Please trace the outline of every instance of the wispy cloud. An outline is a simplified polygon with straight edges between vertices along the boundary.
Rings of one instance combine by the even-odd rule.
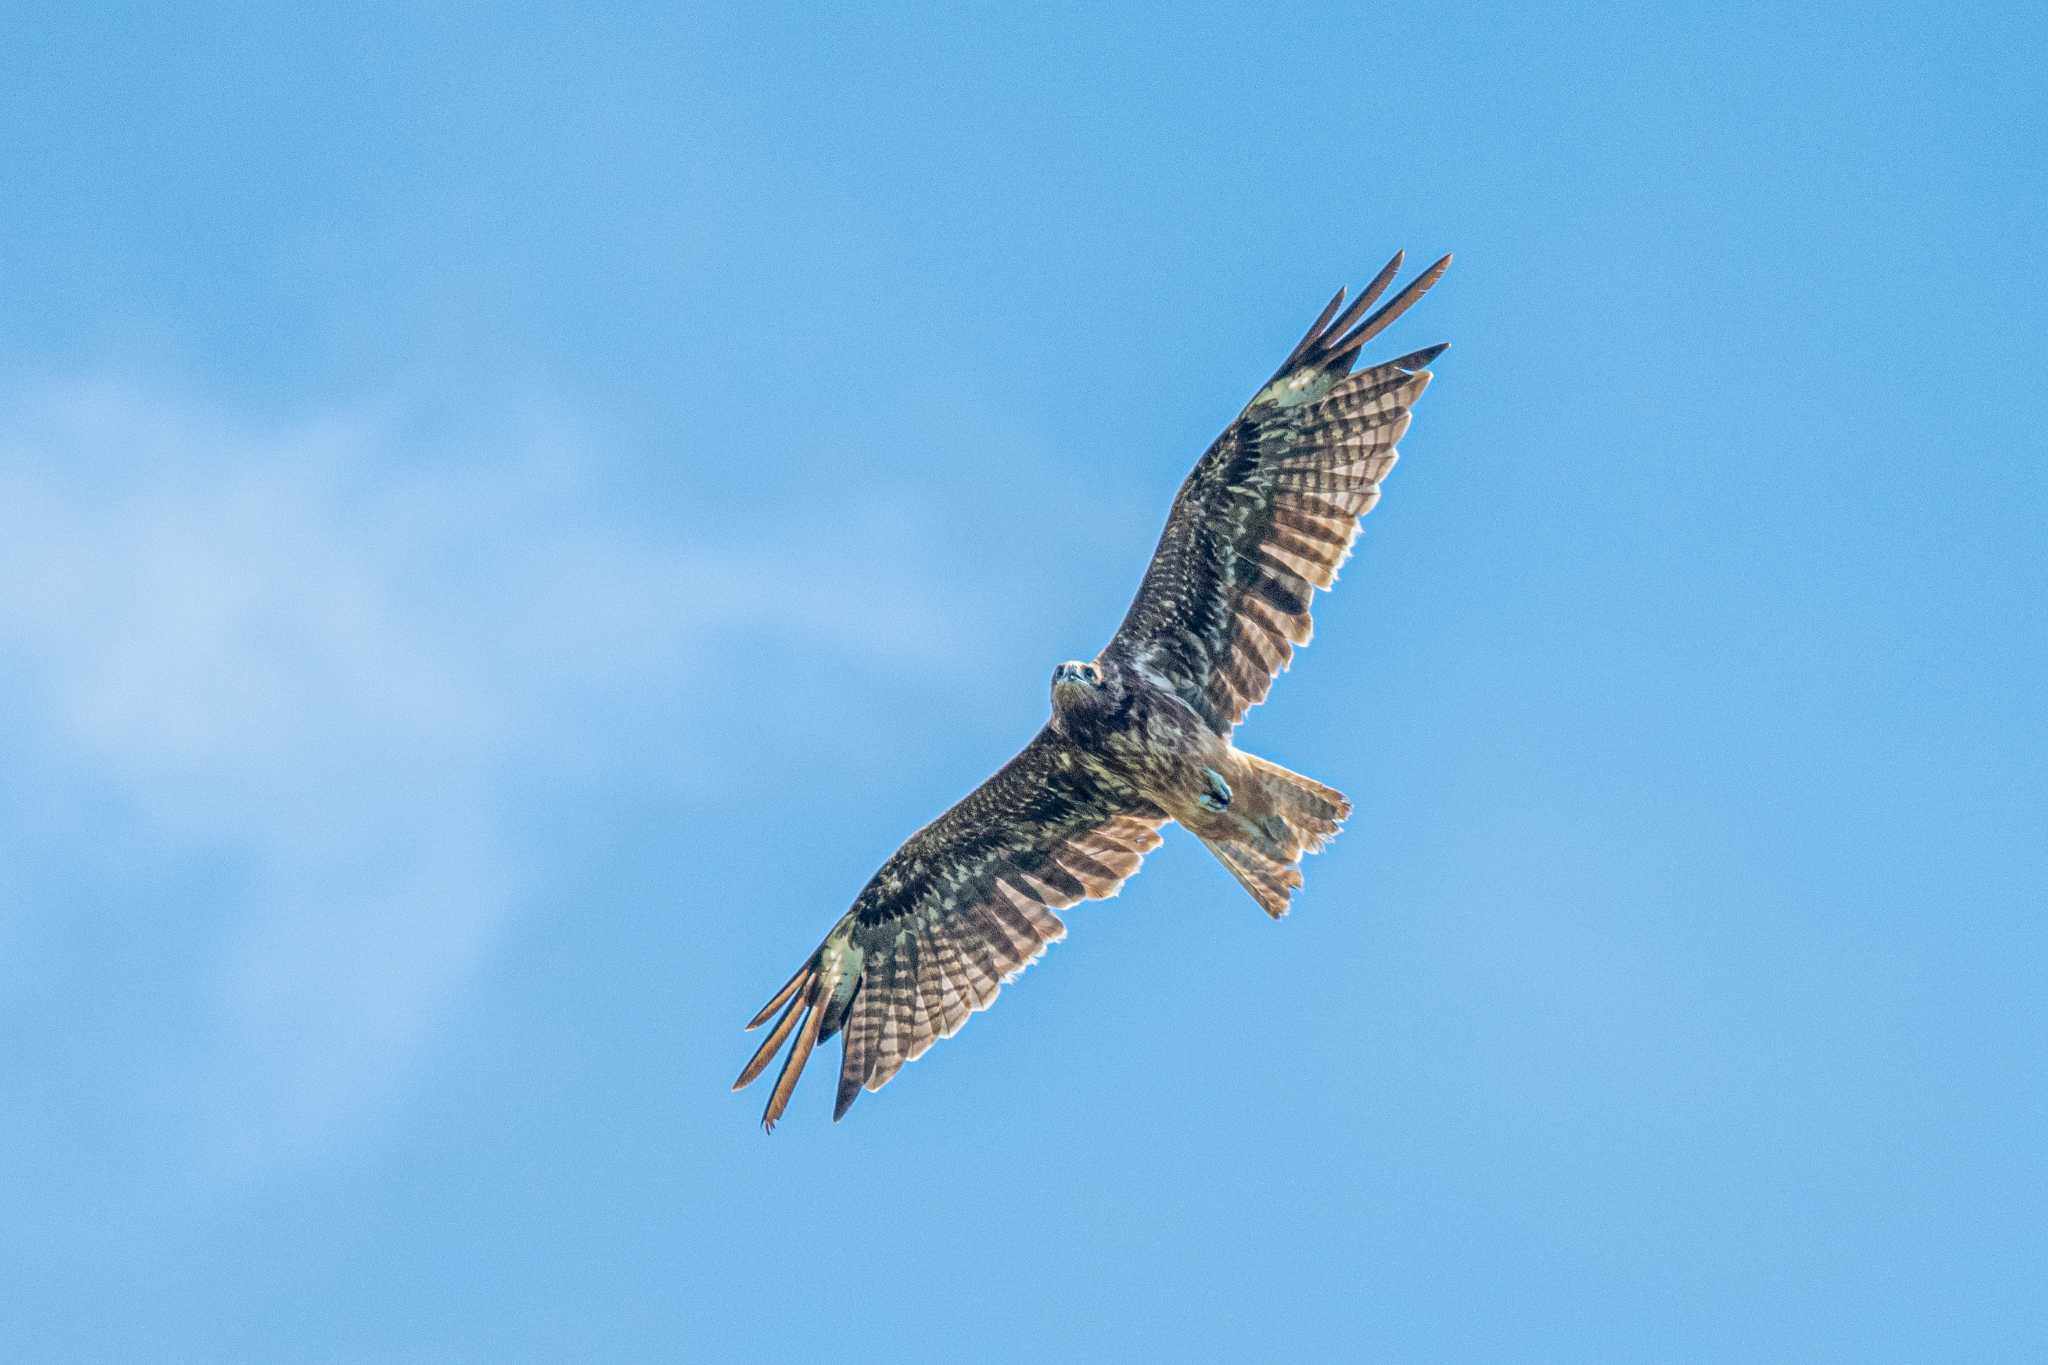
[[[529,877],[500,787],[508,772],[587,764],[576,718],[611,705],[686,704],[691,689],[712,685],[735,641],[888,655],[931,633],[946,604],[909,576],[878,594],[843,581],[827,524],[807,515],[743,535],[653,538],[576,494],[592,445],[556,414],[516,416],[429,441],[409,434],[402,405],[380,402],[268,424],[157,385],[119,377],[17,387],[0,422],[0,683],[18,694],[0,733],[52,755],[58,803],[67,778],[119,794],[151,846],[120,879],[129,899],[107,913],[150,915],[151,860],[204,849],[224,861],[219,916],[197,918],[185,998],[199,1002],[154,1076],[132,1078],[142,1117],[230,1175],[310,1154],[375,1120],[414,1075],[434,1026],[478,972]],[[68,857],[105,859],[108,830],[67,827]],[[701,742],[685,726],[668,738],[673,747]]]

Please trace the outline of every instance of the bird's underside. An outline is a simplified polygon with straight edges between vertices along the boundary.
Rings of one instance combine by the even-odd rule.
[[[751,1084],[795,1032],[762,1119],[773,1130],[816,1043],[838,1034],[844,1040],[834,1118],[992,1002],[1002,985],[1066,932],[1056,910],[1115,894],[1172,821],[1197,835],[1270,916],[1281,916],[1302,880],[1298,861],[1334,837],[1350,806],[1339,792],[1234,748],[1230,734],[1310,635],[1313,592],[1330,587],[1389,469],[1441,344],[1354,371],[1360,349],[1423,295],[1450,263],[1445,256],[1368,316],[1399,270],[1398,254],[1346,308],[1341,290],[1250,404],[1199,460],[1181,489],[1129,613],[1097,659],[1060,665],[1052,681],[1052,717],[1038,735],[996,774],[910,839],[878,871],[825,940],[747,1026],[776,1021],[733,1087]]]

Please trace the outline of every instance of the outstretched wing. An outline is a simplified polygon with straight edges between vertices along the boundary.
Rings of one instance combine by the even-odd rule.
[[[1084,754],[1048,728],[992,777],[908,841],[884,864],[818,950],[749,1024],[749,1029],[784,1011],[733,1086],[739,1089],[759,1077],[793,1028],[798,1034],[767,1104],[762,1122],[772,1131],[816,1042],[843,1030],[842,1061],[834,1118],[842,1117],[862,1089],[876,1090],[941,1037],[948,1037],[1066,931],[1055,910],[1115,894],[1159,840],[1166,813],[1107,782]]]
[[[1399,253],[1340,316],[1345,291],[1339,291],[1270,381],[1200,459],[1180,491],[1135,600],[1107,651],[1187,700],[1218,733],[1226,734],[1267,694],[1273,679],[1311,635],[1310,603],[1316,588],[1329,588],[1397,455],[1395,444],[1409,424],[1411,407],[1432,377],[1424,367],[1446,348],[1438,345],[1351,373],[1360,348],[1416,302],[1447,268],[1450,256],[1438,261],[1371,315],[1358,320],[1391,283],[1403,259]]]

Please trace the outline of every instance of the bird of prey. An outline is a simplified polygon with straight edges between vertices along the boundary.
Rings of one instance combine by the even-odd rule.
[[[760,1076],[794,1029],[795,1039],[764,1109],[763,1128],[773,1131],[817,1042],[842,1035],[835,1118],[994,1000],[1000,988],[1066,932],[1056,910],[1115,894],[1172,821],[1198,836],[1268,914],[1279,918],[1302,883],[1299,860],[1332,839],[1351,808],[1340,792],[1234,747],[1231,733],[1311,634],[1310,599],[1332,583],[1389,469],[1442,344],[1353,371],[1363,347],[1418,300],[1449,266],[1447,255],[1367,316],[1400,270],[1399,253],[1346,308],[1341,288],[1266,384],[1201,457],[1179,491],[1133,604],[1109,643],[1093,660],[1062,662],[1051,675],[1051,718],[1023,750],[961,801],[911,837],[868,882],[845,915],[747,1027],[780,1016],[733,1086],[737,1091]]]

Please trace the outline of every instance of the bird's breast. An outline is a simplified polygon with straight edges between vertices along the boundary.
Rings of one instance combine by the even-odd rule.
[[[1104,765],[1125,778],[1136,789],[1155,798],[1185,786],[1188,774],[1210,760],[1218,746],[1227,747],[1192,710],[1174,698],[1147,691],[1141,694],[1111,722],[1086,737],[1086,746]]]

